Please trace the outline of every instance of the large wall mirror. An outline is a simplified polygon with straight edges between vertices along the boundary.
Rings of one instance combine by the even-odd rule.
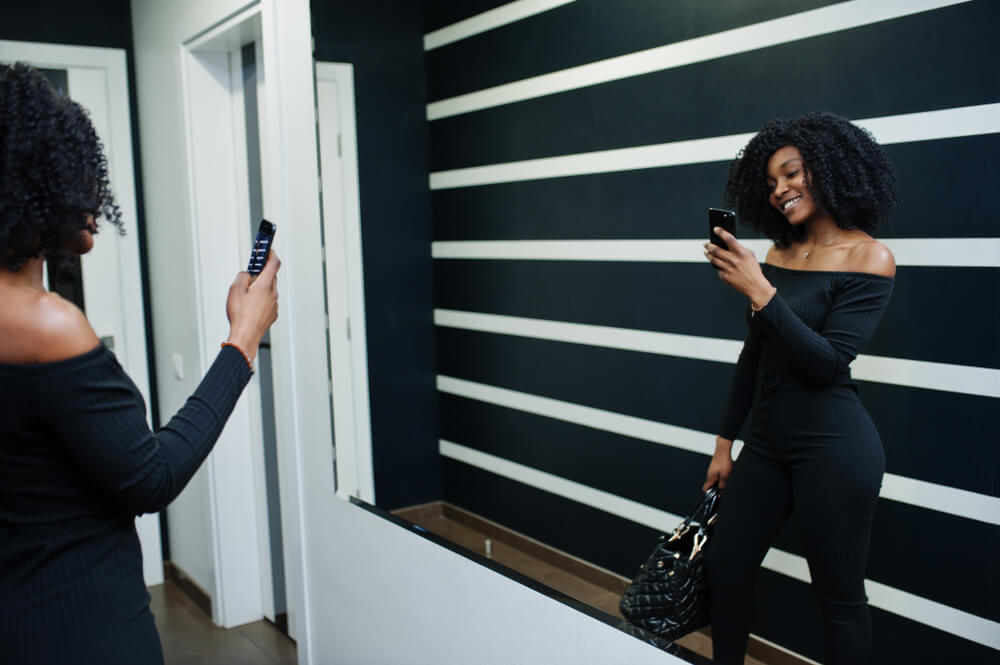
[[[996,55],[988,25],[998,11],[986,2],[931,1],[897,6],[882,2],[626,3],[566,0],[543,2],[423,3],[384,20],[378,10],[312,7],[316,59],[353,64],[366,288],[376,503],[494,559],[516,542],[514,557],[548,558],[593,586],[576,594],[608,613],[661,532],[671,530],[699,496],[744,336],[746,300],[723,286],[702,255],[706,208],[720,205],[730,160],[765,121],[815,110],[833,111],[872,131],[896,167],[900,200],[889,226],[877,232],[898,265],[895,293],[877,331],[852,368],[862,398],[882,438],[888,462],[874,519],[865,586],[872,610],[875,661],[920,660],[929,652],[989,661],[997,655],[997,618],[982,587],[997,552],[998,503],[991,470],[997,466],[986,418],[998,397],[997,323],[989,306],[997,298],[998,236],[985,198],[945,192],[986,192],[999,173],[991,157],[997,138],[996,77],[982,65]],[[759,578],[754,639],[761,655],[775,650],[821,660],[822,630],[795,515],[765,557]],[[927,533],[948,533],[964,583],[942,585]],[[738,227],[737,233],[762,260],[771,243]],[[689,645],[705,654],[707,637],[695,635]],[[393,389],[410,380],[409,402]],[[422,330],[432,316],[433,339]]]

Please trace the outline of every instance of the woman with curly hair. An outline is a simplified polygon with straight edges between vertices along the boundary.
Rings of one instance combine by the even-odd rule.
[[[144,401],[111,352],[98,339],[80,308],[43,288],[44,263],[63,265],[92,248],[99,216],[121,229],[120,215],[109,187],[106,163],[101,146],[84,109],[56,92],[40,73],[23,64],[0,65],[0,453],[0,661],[25,665],[162,663],[163,657],[142,574],[141,552],[134,523],[135,515],[162,510],[184,487],[209,452],[252,373],[251,364],[261,338],[277,316],[276,274],[280,263],[274,256],[256,281],[241,272],[230,289],[227,306],[232,333],[187,405],[157,433],[149,431]]]
[[[763,264],[731,234],[717,228],[729,250],[707,243],[704,252],[724,283],[747,297],[748,333],[738,363],[704,488],[716,484],[726,489],[707,562],[712,605],[711,616],[714,657],[717,663],[743,663],[752,617],[754,580],[764,556],[793,511],[802,533],[802,545],[824,621],[825,664],[858,664],[867,662],[871,641],[871,620],[863,585],[873,516],[886,461],[879,435],[860,401],[848,366],[872,336],[891,295],[896,267],[891,252],[870,235],[876,225],[887,220],[897,199],[891,165],[871,135],[842,118],[828,113],[811,113],[794,119],[771,121],[751,140],[731,166],[725,197],[744,223],[774,241]],[[730,450],[748,414],[750,419],[742,452],[734,464]]]

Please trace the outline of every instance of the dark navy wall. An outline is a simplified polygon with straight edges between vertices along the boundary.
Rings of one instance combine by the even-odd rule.
[[[519,241],[551,241],[557,253],[576,240],[693,240],[704,236],[705,207],[719,204],[729,164],[719,158],[657,168],[616,168],[567,176],[522,178],[515,171],[536,167],[529,160],[754,132],[768,119],[822,108],[857,120],[1000,103],[1000,48],[995,36],[1000,3],[976,0],[832,32],[818,19],[813,36],[669,68],[464,111],[430,120],[430,171],[443,182],[458,169],[518,163],[512,176],[488,176],[481,184],[432,186],[439,377],[475,383],[474,388],[441,388],[441,427],[444,499],[626,576],[633,574],[657,535],[639,516],[606,511],[567,496],[562,482],[679,515],[691,505],[710,459],[702,452],[574,422],[566,408],[597,408],[607,422],[620,415],[714,437],[734,365],[691,355],[643,352],[501,330],[499,318],[468,326],[452,322],[455,312],[598,326],[683,335],[706,344],[743,337],[745,300],[723,287],[705,263],[683,260],[553,260],[528,256]],[[859,390],[885,442],[891,498],[880,501],[875,522],[868,581],[911,596],[897,602],[878,592],[873,663],[997,662],[999,635],[1000,449],[994,423],[1000,394],[1000,266],[996,257],[963,268],[960,248],[954,255],[932,254],[928,265],[902,256],[893,301],[865,354],[887,359],[889,370],[872,365]],[[428,102],[454,104],[458,97],[601,60],[838,4],[831,1],[578,0],[427,51]],[[886,148],[897,169],[902,200],[882,239],[914,239],[916,249],[937,251],[944,239],[1000,238],[994,191],[1000,176],[1000,134],[994,129],[893,143]],[[819,617],[807,584],[779,565],[761,571],[757,634],[815,660],[822,656]],[[474,3],[426,2],[427,33],[501,5],[486,1]],[[970,380],[948,387],[902,375],[907,360],[934,363],[942,375],[955,370]],[[786,553],[802,556],[794,520],[775,544]],[[949,543],[945,577],[938,547]],[[446,259],[455,248],[481,255]],[[916,611],[921,597],[941,605]]]
[[[421,4],[404,0],[375,0],[368,2],[325,2],[314,0],[311,5],[316,61],[352,63],[354,69],[369,376],[376,500],[379,506],[388,509],[436,500],[441,496],[439,459],[437,453],[438,423],[432,314],[433,302],[430,205],[427,177],[426,73],[422,45],[424,18]]]
[[[0,24],[0,39],[54,43],[127,49],[131,59],[132,45],[132,31],[130,5],[129,0],[39,0],[30,2],[17,2],[5,3],[3,10],[3,20]]]

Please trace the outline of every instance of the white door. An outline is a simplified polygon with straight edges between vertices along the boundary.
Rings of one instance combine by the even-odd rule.
[[[316,91],[320,151],[321,187],[331,371],[331,397],[333,401],[336,489],[338,494],[356,496],[371,503],[375,502],[371,445],[359,196],[352,65],[337,63],[316,63]]]
[[[137,216],[125,51],[120,49],[94,48],[0,40],[0,62],[21,61],[40,68],[64,72],[68,95],[88,110],[98,135],[105,146],[111,184],[121,210],[126,232],[125,237],[106,229],[97,236],[93,250],[82,258],[82,285],[87,317],[97,333],[112,349],[150,406],[149,384],[137,223]],[[154,514],[138,518],[137,524],[143,555],[143,570],[147,585],[163,583],[163,572],[159,516]]]

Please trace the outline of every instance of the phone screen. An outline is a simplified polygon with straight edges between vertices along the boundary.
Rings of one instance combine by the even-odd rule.
[[[720,227],[731,233],[735,233],[735,213],[730,210],[709,208],[709,241],[724,249],[728,250],[728,244],[712,230],[716,227]]]
[[[254,245],[252,249],[247,271],[254,276],[259,275],[267,261],[276,229],[276,225],[263,218],[258,229]]]

